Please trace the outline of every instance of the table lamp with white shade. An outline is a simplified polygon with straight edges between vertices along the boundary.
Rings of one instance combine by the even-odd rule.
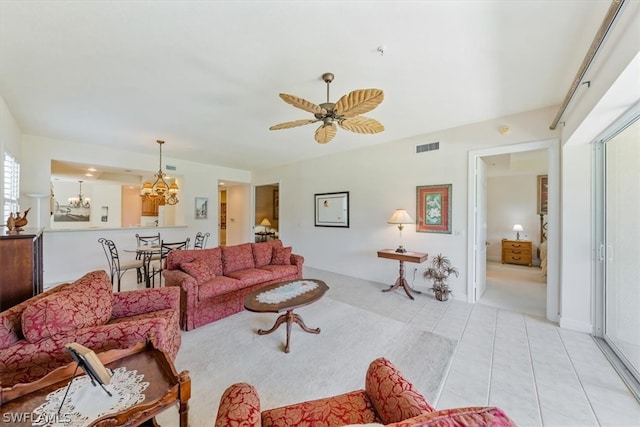
[[[271,227],[271,223],[270,222],[267,218],[264,218],[259,225],[263,226],[264,227],[264,231],[262,232],[266,233],[267,231],[267,227]]]
[[[405,224],[411,224],[414,222],[413,220],[405,209],[396,209],[387,223],[392,224],[397,224],[399,231],[399,246],[395,252],[400,253],[407,253],[406,249],[402,245],[402,230]]]
[[[520,240],[520,232],[524,231],[523,226],[520,224],[514,224],[512,230],[516,232],[516,240]]]

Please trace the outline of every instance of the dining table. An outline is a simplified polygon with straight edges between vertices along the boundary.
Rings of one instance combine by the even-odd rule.
[[[154,255],[159,255],[158,259],[160,259],[162,252],[162,248],[160,244],[152,244],[150,245],[143,245],[139,246],[134,249],[125,249],[126,252],[135,252],[143,261],[143,274],[145,282],[145,287],[150,288],[151,286],[151,273],[150,264],[153,259]]]

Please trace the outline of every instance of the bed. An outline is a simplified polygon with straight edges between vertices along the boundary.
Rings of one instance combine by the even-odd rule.
[[[547,231],[548,223],[545,219],[545,215],[540,213],[540,244],[538,250],[538,256],[541,262],[540,266],[541,268],[541,275],[546,278],[547,274]]]

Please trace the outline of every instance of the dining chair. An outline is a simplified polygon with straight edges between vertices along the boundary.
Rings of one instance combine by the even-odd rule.
[[[200,232],[197,232],[194,242],[194,249],[205,249],[206,247],[207,241],[210,234],[209,232],[204,233],[204,234]]]
[[[155,287],[155,276],[158,275],[159,279],[159,286],[162,286],[162,272],[164,268],[166,262],[166,258],[171,251],[176,250],[183,250],[188,249],[190,240],[191,239],[187,237],[185,241],[171,242],[167,242],[161,241],[161,245],[160,259],[154,261],[150,260],[146,262],[150,262],[151,268],[151,272],[150,276],[152,281],[152,287]]]
[[[141,236],[136,232],[136,238],[137,248],[144,246],[156,245],[160,246],[161,242],[160,231],[156,234],[145,236]],[[144,278],[142,269],[137,269],[137,283],[141,283]],[[143,260],[143,252],[139,250],[136,254],[136,260]],[[155,260],[160,259],[160,253],[151,255],[151,260]]]
[[[139,271],[144,268],[143,260],[136,259],[131,261],[121,262],[116,245],[113,241],[105,238],[99,238],[98,240],[101,244],[108,261],[109,267],[110,279],[113,286],[114,280],[117,276],[117,291],[121,292],[121,278],[127,271],[135,269]]]

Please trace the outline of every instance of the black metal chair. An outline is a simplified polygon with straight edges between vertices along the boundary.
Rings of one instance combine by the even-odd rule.
[[[156,234],[147,236],[141,236],[136,232],[137,249],[143,246],[151,246],[155,245],[160,246],[161,242],[160,231]],[[143,275],[143,269],[137,269],[137,282],[141,283],[144,278]],[[138,251],[136,255],[136,260],[143,260],[143,251]],[[151,260],[160,259],[160,254],[152,254]]]
[[[111,240],[104,238],[97,239],[102,246],[108,261],[109,266],[110,278],[112,285],[114,284],[114,280],[117,276],[117,291],[121,292],[121,278],[128,270],[139,270],[144,268],[143,260],[136,260],[121,262],[115,243]]]
[[[170,243],[162,241],[161,244],[161,248],[160,259],[152,261],[151,259],[146,259],[147,265],[151,267],[151,272],[150,276],[152,281],[152,287],[155,287],[155,276],[158,275],[159,277],[159,286],[162,286],[162,272],[165,266],[166,258],[171,251],[176,250],[183,250],[188,249],[190,240],[191,239],[187,237],[185,241],[173,242]]]
[[[194,242],[194,249],[202,249],[206,248],[207,241],[210,235],[209,231],[205,233],[197,232]]]

